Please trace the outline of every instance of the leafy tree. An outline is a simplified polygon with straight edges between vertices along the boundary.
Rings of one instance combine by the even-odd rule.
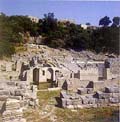
[[[87,49],[98,52],[113,52],[119,54],[119,31],[120,27],[119,26],[120,22],[120,18],[118,17],[114,17],[113,19],[113,23],[111,27],[107,27],[111,22],[110,18],[106,16],[101,19],[100,18],[99,25],[100,25],[104,26],[103,27],[94,29],[90,28],[84,29],[80,27],[82,26],[69,22],[70,21],[65,22],[57,21],[58,20],[54,17],[54,13],[51,13],[45,14],[43,19],[40,19],[38,23],[33,22],[26,16],[6,16],[3,12],[0,16],[0,56],[2,57],[10,55],[14,53],[15,52],[14,48],[15,44],[23,42],[23,38],[24,39],[24,43],[28,41],[30,36],[34,36],[35,37],[40,35],[44,36],[44,44],[55,48],[62,48],[60,47],[66,48],[70,48],[80,50],[85,50]],[[85,24],[90,25],[90,22]]]
[[[9,57],[13,54],[15,53],[15,48],[14,47],[10,42],[6,41],[0,40],[0,58],[2,58],[6,56]]]
[[[99,25],[101,25],[105,27],[107,27],[111,22],[110,18],[106,16],[102,18],[101,18],[99,22]]]
[[[30,36],[36,36],[38,32],[38,24],[34,22],[31,21],[30,18],[29,18],[26,16],[10,16],[9,18],[9,22],[12,29],[17,33],[20,33],[18,32],[24,33],[28,32],[32,35]]]
[[[11,54],[15,53],[15,49],[13,45],[10,43],[10,39],[12,39],[13,33],[11,27],[10,27],[8,22],[8,18],[5,14],[1,14],[0,17],[0,58],[3,58],[5,56],[11,56]]]
[[[119,30],[120,28],[116,27],[117,28],[109,27],[107,28],[100,28],[96,30],[94,30],[92,35],[92,39],[94,43],[93,44],[93,48],[97,53],[102,52],[106,52],[119,54]]]
[[[51,31],[55,31],[57,27],[57,20],[58,19],[54,18],[54,13],[47,13],[49,14],[44,14],[44,16],[42,26],[43,33],[49,34]]]
[[[115,27],[119,26],[120,24],[120,17],[115,17],[113,18],[113,22],[112,26]]]

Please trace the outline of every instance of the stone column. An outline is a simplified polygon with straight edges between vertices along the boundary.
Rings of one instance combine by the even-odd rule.
[[[32,68],[29,70],[27,70],[27,82],[32,83],[33,83],[33,69]]]
[[[105,79],[110,80],[108,79],[112,79],[112,75],[110,71],[110,62],[107,60],[106,59],[104,66],[105,64],[105,67],[104,71],[105,69],[104,74]]]
[[[22,66],[22,62],[21,61],[17,61],[16,66],[16,71],[19,72],[20,72]]]
[[[107,80],[112,79],[112,75],[110,71],[110,68],[107,68],[106,70],[107,74],[107,79],[109,79]]]
[[[108,80],[111,79],[112,79],[112,75],[110,71],[110,68],[105,68],[104,71],[104,78]]]
[[[53,81],[56,81],[55,69],[54,71],[53,69]]]

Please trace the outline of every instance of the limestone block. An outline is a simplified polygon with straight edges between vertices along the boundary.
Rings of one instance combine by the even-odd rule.
[[[96,99],[94,98],[89,98],[89,102],[87,103],[92,104],[96,104]]]
[[[60,97],[63,98],[68,98],[68,94],[67,96],[66,92],[62,91],[60,93]]]
[[[86,88],[87,90],[87,94],[89,94],[93,93],[93,88]]]
[[[84,69],[80,70],[80,80],[84,80],[95,81],[99,79],[99,74],[98,69],[94,68],[90,68],[92,69]]]
[[[29,101],[29,105],[31,106],[35,106],[35,102],[33,101]]]
[[[7,72],[11,72],[12,70],[12,63],[11,62],[7,62],[6,65],[6,70]]]
[[[110,70],[110,68],[105,68],[104,71],[104,78],[108,80],[111,79],[112,79],[112,74]]]
[[[87,94],[87,89],[85,88],[78,88],[78,94],[82,95],[83,94]]]
[[[119,98],[120,101],[120,93],[112,93],[111,97],[115,98]]]
[[[119,103],[120,102],[119,99],[114,97],[115,98],[112,97],[109,99],[110,103]]]
[[[77,99],[73,100],[73,105],[82,105],[82,100],[80,99]]]
[[[8,98],[6,102],[6,109],[5,107],[6,111],[9,110],[13,110],[21,108],[20,107],[20,101],[16,99],[12,99]]]
[[[15,92],[15,96],[24,96],[22,95],[26,92],[22,89],[16,89]]]
[[[33,82],[33,69],[29,69],[31,70],[27,70],[27,80],[29,83]]]
[[[19,72],[20,72],[20,71],[22,67],[22,62],[18,60],[16,64],[16,71]]]
[[[80,97],[82,98],[82,104],[88,104],[88,99],[84,96]]]
[[[93,84],[93,88],[96,92],[97,91],[104,88],[105,84],[105,82],[103,81],[94,81]]]
[[[33,91],[37,92],[37,85],[32,85],[32,87]]]
[[[105,100],[103,99],[98,99],[97,103],[102,104],[106,103],[105,102]]]
[[[2,118],[3,122],[26,122],[26,121],[23,117],[23,113],[21,109],[17,110],[15,110],[9,111],[11,110],[6,111],[2,114]]]
[[[70,99],[66,99],[66,104],[68,105],[72,105],[72,100]]]
[[[62,103],[61,104],[64,109],[67,105],[66,104],[66,99],[62,98],[61,101]]]
[[[105,92],[108,93],[119,93],[119,88],[120,90],[119,86],[113,86],[109,87],[105,87]]]
[[[9,81],[11,82],[7,82],[6,84],[12,86],[16,86],[15,82]]]
[[[5,101],[0,101],[0,114],[2,114],[5,110]]]
[[[0,96],[3,95],[10,95],[10,94],[9,90],[0,90]]]
[[[67,105],[68,110],[69,109],[73,109],[75,107],[72,105]]]

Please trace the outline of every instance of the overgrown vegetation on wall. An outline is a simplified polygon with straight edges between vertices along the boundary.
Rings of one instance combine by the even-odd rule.
[[[43,19],[39,19],[38,23],[33,22],[26,16],[6,16],[3,12],[0,16],[0,57],[6,56],[10,56],[11,54],[15,53],[15,51],[14,47],[16,44],[25,43],[27,42],[29,36],[36,37],[40,35],[42,35],[42,37],[45,37],[43,41],[43,44],[56,48],[62,47],[65,48],[71,48],[77,50],[84,50],[88,49],[89,50],[96,51],[97,53],[102,52],[116,53],[117,55],[119,52],[119,33],[120,25],[119,27],[120,21],[120,17],[114,17],[112,21],[111,21],[109,17],[106,16],[100,19],[99,24],[102,27],[98,27],[92,28],[89,23],[89,27],[86,29],[82,29],[81,25],[75,24],[69,21],[60,21],[55,18],[53,13],[51,13],[45,14]],[[112,22],[111,26],[108,25]]]

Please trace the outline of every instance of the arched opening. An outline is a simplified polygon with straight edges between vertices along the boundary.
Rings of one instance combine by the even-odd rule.
[[[59,76],[59,70],[56,70],[55,73],[56,76]]]
[[[56,70],[55,73],[55,87],[58,87],[58,81],[57,80],[60,75],[60,74],[59,70]]]
[[[37,68],[36,67],[33,71],[33,83],[36,85],[40,84],[39,83],[39,69]]]
[[[47,73],[47,80],[48,82],[53,81],[53,73],[54,73],[52,68],[48,68]]]

